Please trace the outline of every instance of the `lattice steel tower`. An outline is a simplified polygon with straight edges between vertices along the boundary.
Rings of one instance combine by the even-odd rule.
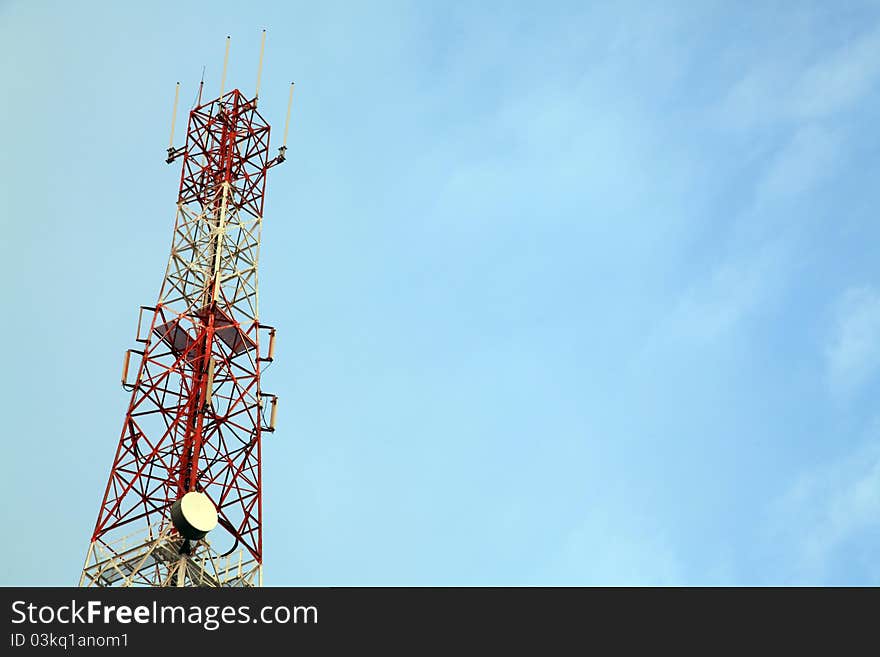
[[[261,437],[274,428],[277,397],[260,389],[261,366],[273,360],[275,330],[259,321],[257,270],[267,171],[285,160],[286,138],[274,159],[269,157],[270,126],[257,111],[260,72],[254,97],[248,98],[238,89],[223,93],[229,50],[228,37],[219,97],[202,103],[202,82],[196,104],[189,114],[185,145],[173,147],[174,119],[167,163],[182,158],[182,169],[170,258],[156,305],[141,307],[136,339],[141,346],[126,352],[122,380],[131,397],[79,585],[84,586],[253,586],[262,584]],[[131,354],[140,356],[135,370]],[[265,31],[259,56],[262,65]]]

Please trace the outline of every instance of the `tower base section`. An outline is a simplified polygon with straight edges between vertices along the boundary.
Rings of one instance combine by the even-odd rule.
[[[99,539],[90,544],[79,586],[84,587],[173,586],[200,587],[243,587],[262,586],[262,566],[243,548],[230,554],[218,555],[206,540],[188,541],[176,533],[170,522],[162,526],[153,526],[134,534],[106,543]]]

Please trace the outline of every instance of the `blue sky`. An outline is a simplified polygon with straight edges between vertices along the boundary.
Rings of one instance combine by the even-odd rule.
[[[279,327],[277,361],[264,377],[264,389],[280,395],[279,430],[264,445],[265,583],[279,585],[880,584],[880,415],[872,403],[880,389],[880,229],[875,210],[880,202],[880,5],[876,3],[427,3],[213,3],[85,3],[0,1],[3,146],[0,150],[0,255],[5,265],[2,490],[1,584],[76,584],[127,404],[118,382],[123,351],[133,345],[138,305],[155,302],[167,258],[180,168],[164,164],[174,83],[182,81],[182,107],[189,108],[204,64],[209,91],[218,91],[225,35],[233,35],[228,85],[253,90],[261,28],[269,29],[260,103],[279,134],[290,79],[297,83],[287,163],[270,173],[261,256],[261,320]]]

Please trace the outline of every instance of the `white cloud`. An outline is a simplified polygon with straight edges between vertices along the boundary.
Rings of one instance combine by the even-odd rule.
[[[869,92],[880,76],[880,27],[876,27],[858,38],[848,42],[833,52],[818,58],[817,62],[802,73],[793,90],[789,105],[790,113],[808,118],[825,116],[852,106]]]
[[[680,325],[680,332],[691,337],[710,339],[723,333],[736,324],[755,304],[760,293],[760,281],[765,264],[757,262],[742,262],[738,263],[724,263],[715,270],[705,283],[692,290],[680,301],[676,320]]]
[[[756,189],[756,207],[760,208],[773,201],[780,200],[788,200],[804,193],[835,169],[840,157],[841,141],[839,134],[826,128],[813,125],[807,125],[797,130],[789,142],[777,152]]]
[[[667,537],[649,521],[633,513],[623,514],[615,517],[597,512],[589,515],[582,525],[570,531],[549,569],[539,575],[537,583],[558,583],[564,585],[670,586],[680,585],[683,581],[681,562]]]
[[[827,372],[828,381],[833,393],[838,396],[850,395],[872,378],[880,365],[880,293],[870,287],[860,287],[847,290],[838,304],[834,334],[826,350]]]
[[[798,583],[840,582],[842,572],[848,571],[848,579],[857,576],[867,584],[866,578],[880,578],[880,572],[873,563],[873,556],[880,545],[870,546],[870,533],[880,528],[880,441],[874,440],[852,454],[833,464],[821,467],[800,477],[791,487],[774,508],[773,521],[784,547],[792,551],[785,567],[791,569],[782,576]],[[862,551],[844,555],[844,551],[851,545],[861,545]],[[870,554],[863,563],[859,555],[866,552]]]
[[[689,340],[707,343],[725,336],[734,329],[758,306],[776,293],[787,278],[789,263],[783,243],[777,241],[764,244],[749,252],[729,257],[716,266],[705,278],[699,279],[681,294],[676,304],[660,330],[660,337]]]
[[[876,27],[835,48],[822,51],[809,51],[810,46],[816,39],[796,35],[772,46],[780,52],[764,53],[730,88],[720,107],[720,115],[724,123],[741,128],[748,128],[780,121],[804,121],[821,120],[852,107],[870,92],[880,77],[880,27]]]

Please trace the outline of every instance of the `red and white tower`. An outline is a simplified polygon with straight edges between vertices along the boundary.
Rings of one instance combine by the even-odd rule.
[[[169,146],[168,163],[182,157],[182,168],[170,257],[156,305],[141,307],[136,339],[140,347],[126,351],[122,384],[132,394],[80,580],[80,586],[252,586],[262,584],[262,547],[261,451],[263,432],[273,431],[277,398],[261,389],[261,368],[273,359],[275,329],[259,321],[257,271],[267,171],[285,160],[286,144],[273,159],[269,157],[270,126],[257,110],[257,92],[250,98],[235,88],[203,103],[200,97],[189,115],[185,145],[176,148]]]

